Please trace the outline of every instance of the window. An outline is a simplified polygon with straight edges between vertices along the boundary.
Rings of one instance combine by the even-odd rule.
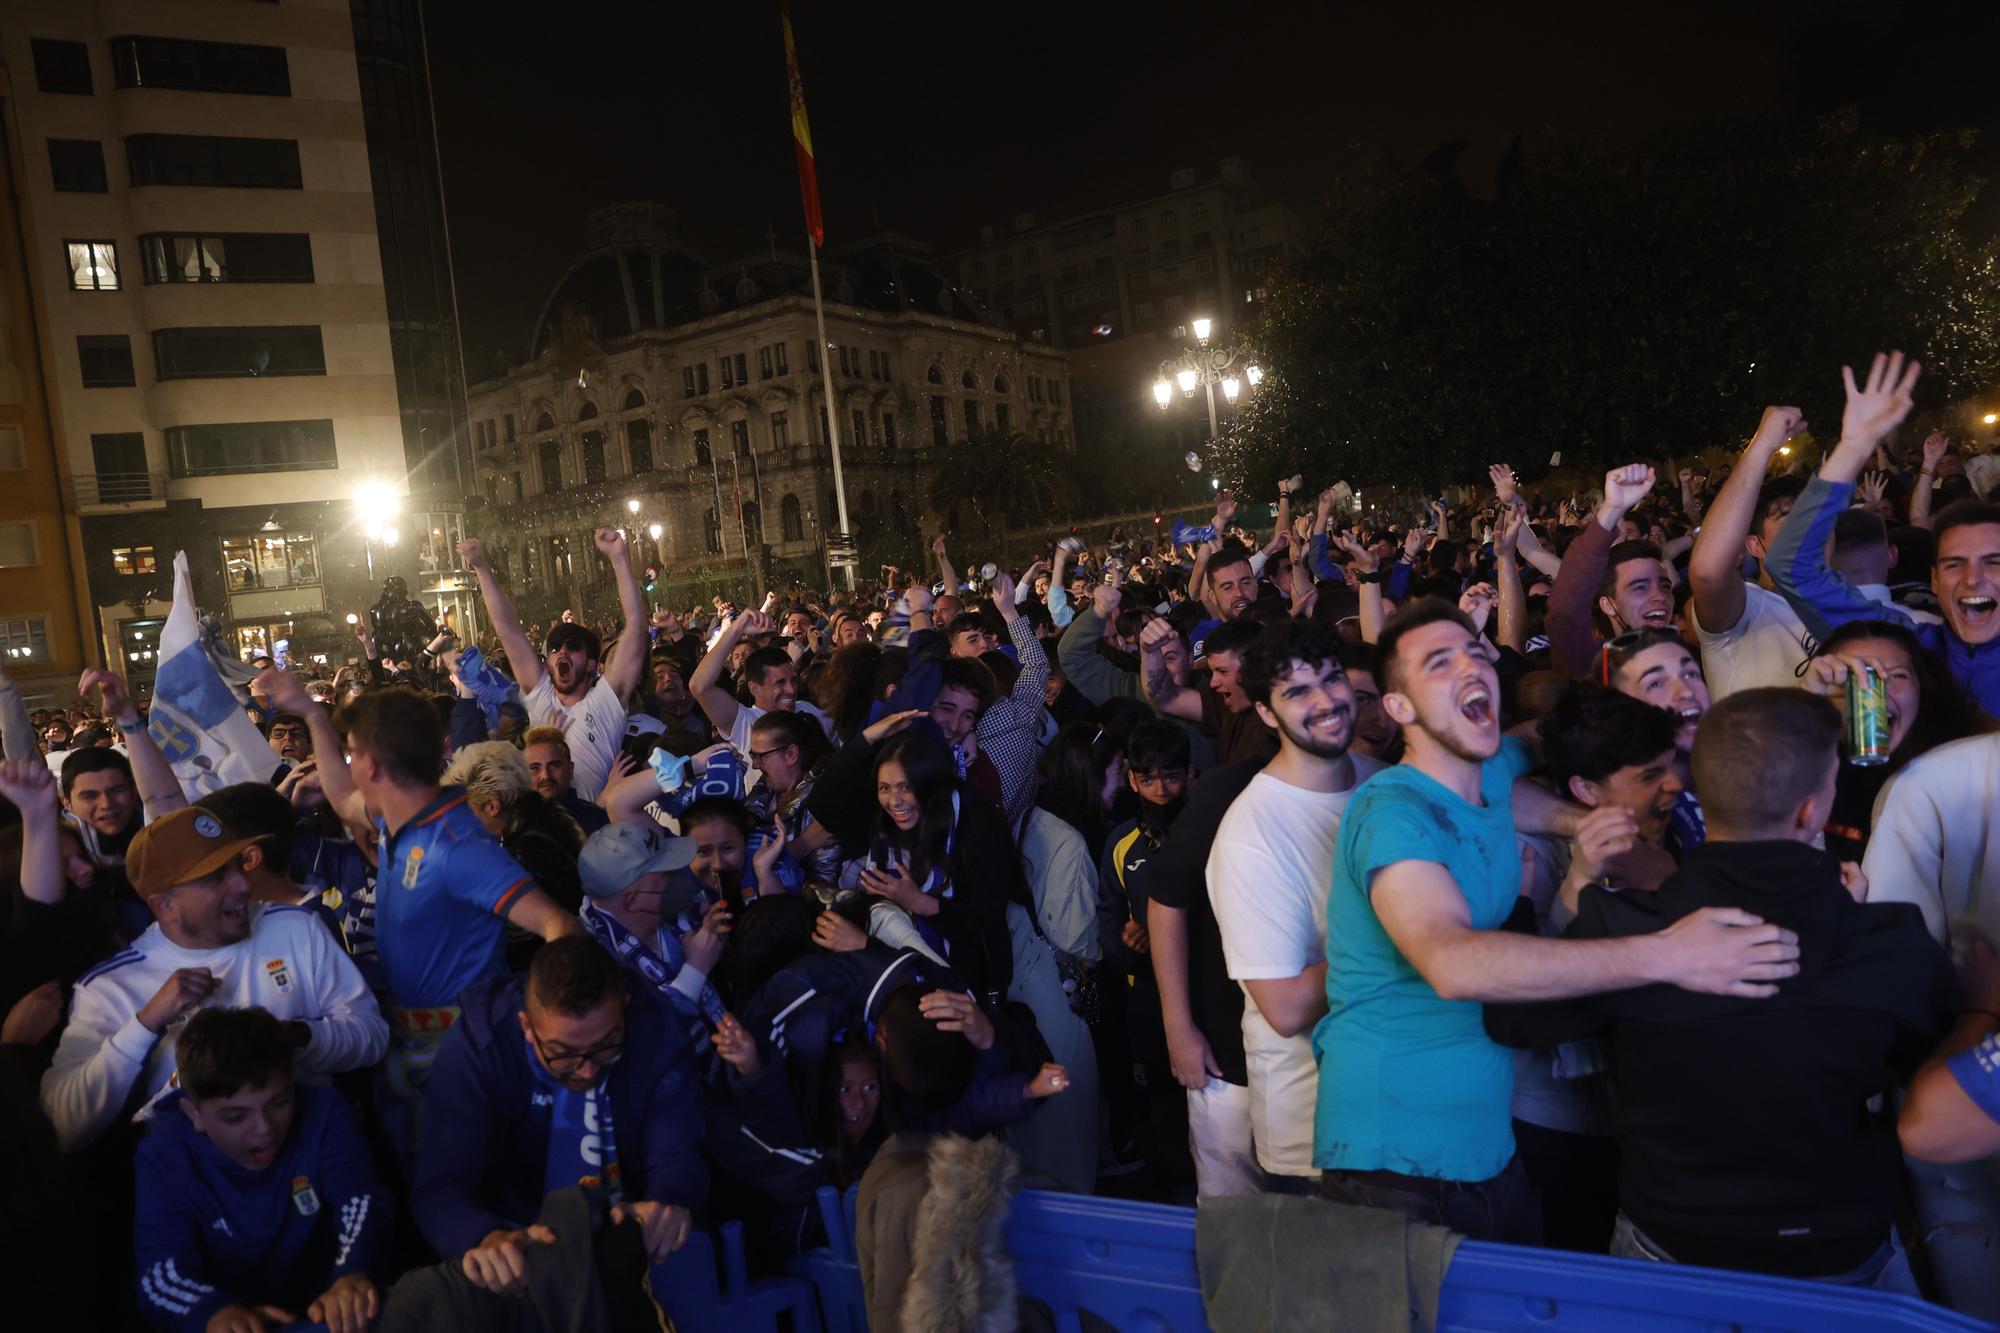
[[[1189,244],[1191,251],[1207,250],[1213,248],[1213,238],[1210,232],[1198,232],[1191,236]]]
[[[326,370],[320,329],[316,326],[267,326],[233,328],[219,327],[164,329],[152,333],[156,377],[162,379],[322,375]]]
[[[759,362],[759,379],[770,379],[773,375],[773,365],[772,350],[769,344],[758,348]]]
[[[747,362],[747,353],[740,352],[734,355],[734,363],[735,377],[738,384],[748,385],[749,381]]]
[[[874,349],[870,349],[867,354],[868,375],[872,379],[879,379],[879,355]]]
[[[1209,208],[1207,204],[1198,202],[1193,205],[1190,210],[1190,224],[1195,225],[1205,225],[1209,219]]]
[[[32,57],[38,88],[40,92],[90,95],[94,91],[86,43],[37,38],[31,40]]]
[[[1062,403],[1062,387],[1059,381],[1052,379],[1048,383],[1049,393],[1051,402],[1058,405]]]
[[[31,662],[45,662],[50,660],[46,621],[41,616],[0,620],[0,655],[12,663]]]
[[[212,92],[290,96],[291,90],[284,47],[214,42],[144,36],[115,37],[110,42],[115,84],[119,88],[151,87]]]
[[[212,424],[168,428],[165,435],[172,476],[185,477],[336,468],[337,460],[332,420],[310,420]]]
[[[781,502],[781,527],[782,539],[787,542],[795,542],[804,540],[804,530],[801,504],[796,494],[786,493]]]
[[[928,369],[926,378],[928,383],[938,385],[946,383],[941,365],[933,364]]]
[[[723,355],[719,360],[721,388],[728,389],[734,387],[736,382],[733,371],[733,364],[731,358],[727,355]]]
[[[761,514],[759,506],[753,502],[744,502],[740,508],[740,518],[745,539],[750,543],[761,545],[764,539],[761,523]]]
[[[131,387],[136,384],[129,337],[125,335],[81,335],[77,338],[83,385],[87,388]]]
[[[783,450],[788,449],[790,445],[788,414],[782,410],[771,414],[770,425],[774,449]]]
[[[720,522],[716,509],[710,506],[704,513],[704,547],[710,554],[718,554],[722,552],[722,535]]]
[[[739,419],[729,422],[731,441],[735,456],[739,458],[747,458],[751,455],[747,420]]]
[[[140,431],[91,435],[92,454],[98,503],[111,504],[139,502],[155,498],[147,459],[144,435]]]
[[[222,561],[228,588],[233,592],[315,585],[321,582],[316,535],[310,532],[268,532],[260,530],[247,534],[224,536],[221,540]]]
[[[780,375],[789,374],[786,345],[782,342],[774,345],[774,357],[776,373]]]
[[[929,403],[933,445],[941,449],[948,444],[948,420],[945,401],[942,395],[930,395]]]
[[[37,564],[35,527],[31,522],[0,523],[0,568],[30,567]]]
[[[821,368],[820,351],[819,343],[815,340],[807,342],[808,364],[810,371],[817,373]]]
[[[884,381],[890,381],[893,377],[891,353],[884,350],[881,354],[881,376]]]
[[[545,439],[537,444],[537,452],[542,493],[553,493],[562,490],[561,445],[559,439]]]
[[[896,416],[894,412],[884,411],[882,418],[882,442],[885,452],[893,453],[897,445],[897,435]]]
[[[962,372],[960,381],[962,389],[971,390],[976,390],[978,386],[974,373],[969,369]]]
[[[586,400],[579,407],[575,419],[580,422],[595,419],[599,414],[599,410],[594,402]]]
[[[629,411],[644,408],[646,404],[645,395],[636,387],[629,390],[623,401],[621,410]]]
[[[695,375],[693,366],[683,367],[683,398],[692,398],[697,395]]]
[[[1031,401],[1037,402],[1042,401],[1042,382],[1039,376],[1030,375],[1028,379],[1028,396]]]
[[[1005,395],[1011,392],[1010,383],[1002,373],[994,378],[993,389],[996,394]]]
[[[153,574],[157,572],[157,562],[154,546],[142,546],[130,548],[113,548],[112,553],[115,574],[123,575]]]
[[[1135,217],[1130,220],[1130,234],[1134,236],[1143,236],[1148,234],[1148,223],[1145,217]]]
[[[1009,404],[1001,402],[995,405],[995,420],[996,428],[1003,434],[1010,430],[1010,417]]]
[[[567,536],[557,535],[546,539],[544,543],[544,563],[552,582],[570,579],[574,573]]]
[[[642,418],[626,423],[628,469],[631,474],[650,472],[653,468],[652,441],[652,423]]]
[[[131,186],[158,185],[211,186],[301,189],[302,185],[298,148],[295,140],[192,135],[142,134],[125,138]]]
[[[862,410],[856,409],[851,412],[850,419],[854,442],[858,445],[866,444],[869,436],[866,412]]]
[[[705,361],[695,367],[696,384],[698,393],[704,395],[710,391],[710,381],[708,367]]]
[[[1151,301],[1135,302],[1134,313],[1136,319],[1149,319],[1155,314],[1155,307]]]
[[[504,433],[506,442],[513,443],[516,439],[516,427],[515,416],[511,413],[504,415]]]
[[[606,433],[601,430],[593,430],[583,434],[580,444],[584,484],[588,485],[602,483],[607,479],[606,456]]]
[[[712,466],[712,457],[709,439],[709,432],[705,429],[697,429],[693,434],[696,465]]]
[[[139,237],[140,253],[146,255],[146,282],[312,282],[312,238],[301,232],[229,232],[207,236],[187,236],[154,232]]]
[[[53,139],[48,140],[53,186],[56,191],[104,193],[108,191],[108,182],[101,144],[94,140]]]
[[[1158,248],[1158,255],[1162,260],[1177,258],[1180,252],[1180,246],[1177,239],[1169,239],[1161,242]]]
[[[1023,254],[1024,263],[1028,266],[1034,266],[1038,260],[1038,252],[1036,246],[1031,244],[1025,247]]]
[[[539,415],[534,428],[535,432],[540,433],[554,430],[555,424],[552,415],[545,410]]]
[[[1175,213],[1172,209],[1161,210],[1159,217],[1160,225],[1165,229],[1172,229],[1178,225]]]
[[[850,373],[849,364],[849,349],[844,345],[837,345],[835,349],[837,354],[837,362],[839,373],[844,377]]]
[[[1142,245],[1134,248],[1131,255],[1132,262],[1141,265],[1151,262],[1151,247],[1147,245]]]
[[[79,291],[94,290],[103,291],[118,290],[120,286],[118,262],[115,243],[109,240],[71,240],[65,242],[70,272],[70,289]]]
[[[981,420],[978,401],[974,399],[967,399],[963,405],[963,413],[966,432],[968,438],[978,433],[981,428]]]

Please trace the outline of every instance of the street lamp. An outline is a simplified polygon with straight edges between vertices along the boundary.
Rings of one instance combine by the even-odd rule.
[[[1238,397],[1241,389],[1241,383],[1234,375],[1222,379],[1222,386],[1225,398],[1233,404]]]
[[[354,494],[356,510],[362,524],[366,565],[369,579],[374,578],[373,547],[378,542],[388,547],[395,547],[400,537],[393,521],[401,506],[401,497],[394,487],[386,483],[375,482],[362,485]]]
[[[626,502],[628,513],[635,515],[639,513],[641,507],[641,503],[638,499],[634,498]]]
[[[1174,389],[1173,383],[1163,377],[1156,381],[1153,387],[1153,394],[1158,406],[1164,409],[1169,406]]]
[[[1198,386],[1205,388],[1211,440],[1220,435],[1214,392],[1219,384],[1226,402],[1234,404],[1245,390],[1245,379],[1253,391],[1263,378],[1261,367],[1248,365],[1240,377],[1233,371],[1242,355],[1240,349],[1232,347],[1211,347],[1210,342],[1214,327],[1212,319],[1202,317],[1189,321],[1197,345],[1162,363],[1153,388],[1154,398],[1163,411],[1172,404],[1172,385],[1177,385],[1184,397],[1192,398]]]
[[[2000,413],[1987,413],[1982,418],[1983,423],[1990,426],[2000,422]]]
[[[650,539],[657,543],[661,538],[663,534],[663,526],[656,522],[648,525],[647,532]]]
[[[1204,344],[1208,342],[1212,328],[1212,320],[1206,317],[1201,317],[1193,320],[1191,326],[1195,337],[1198,343]]]

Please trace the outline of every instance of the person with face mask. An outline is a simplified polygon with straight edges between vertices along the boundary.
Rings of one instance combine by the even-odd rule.
[[[285,1022],[301,1071],[312,1080],[377,1062],[388,1044],[388,1027],[353,963],[309,908],[253,903],[241,861],[255,840],[231,837],[213,813],[187,808],[155,822],[134,839],[126,861],[129,878],[156,918],[148,932],[79,980],[53,1065],[43,1079],[41,1100],[65,1151],[75,1151],[102,1136],[122,1112],[141,1108],[169,1083],[175,1071],[175,1039],[184,1017],[206,1002],[264,1006]]]
[[[1350,753],[1356,706],[1339,661],[1339,637],[1329,626],[1289,620],[1268,629],[1244,654],[1242,685],[1262,717],[1279,734],[1279,753],[1232,803],[1215,838],[1208,860],[1208,888],[1230,976],[1244,989],[1243,1035],[1249,1081],[1251,1135],[1258,1162],[1274,1189],[1310,1193],[1316,1178],[1310,1137],[1318,1080],[1308,1031],[1326,1009],[1325,904],[1341,817],[1357,787],[1385,765]]]

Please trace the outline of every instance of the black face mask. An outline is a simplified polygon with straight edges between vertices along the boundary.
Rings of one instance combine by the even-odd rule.
[[[1186,798],[1184,793],[1164,805],[1142,800],[1138,818],[1142,829],[1156,829],[1163,832],[1175,822],[1185,806]]]

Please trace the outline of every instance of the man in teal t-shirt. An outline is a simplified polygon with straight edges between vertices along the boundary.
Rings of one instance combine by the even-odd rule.
[[[1534,765],[1526,745],[1501,737],[1499,688],[1492,651],[1462,611],[1430,598],[1402,609],[1384,628],[1376,649],[1384,708],[1405,730],[1406,757],[1362,787],[1343,818],[1327,912],[1328,1012],[1314,1032],[1319,1074],[1314,1161],[1322,1170],[1322,1193],[1338,1201],[1386,1208],[1478,1238],[1532,1243],[1540,1237],[1539,1214],[1514,1150],[1509,1117],[1514,1062],[1484,1035],[1481,1002],[1581,995],[1659,982],[1721,994],[1770,995],[1774,980],[1797,973],[1797,938],[1739,911],[1707,909],[1653,936],[1574,942],[1500,930],[1520,894],[1521,864],[1515,840],[1514,804],[1540,806],[1536,821],[1552,831],[1573,831],[1545,809],[1554,799],[1514,780]]]

